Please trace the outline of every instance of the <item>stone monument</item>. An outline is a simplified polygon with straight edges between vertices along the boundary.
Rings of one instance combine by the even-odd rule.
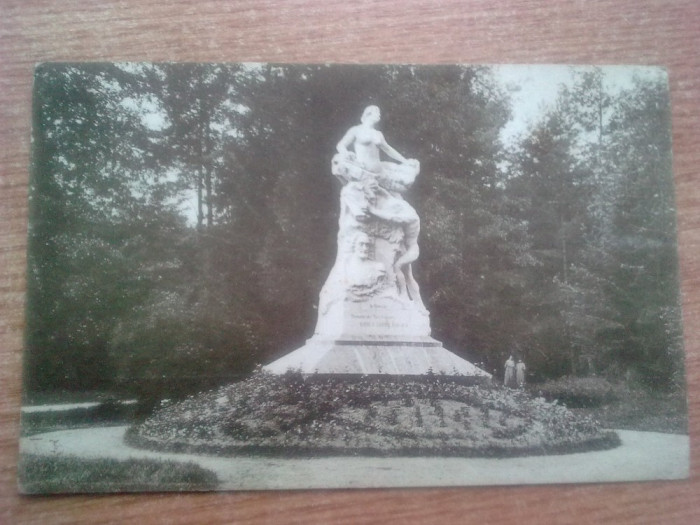
[[[317,323],[314,334],[303,347],[265,366],[265,371],[280,374],[292,369],[306,374],[421,375],[431,373],[487,379],[490,375],[444,348],[441,343],[431,337],[430,316],[421,298],[419,287],[413,275],[411,264],[419,258],[418,238],[421,222],[416,211],[402,196],[412,186],[421,169],[416,159],[407,159],[387,143],[382,133],[375,127],[381,118],[378,106],[368,106],[363,113],[360,124],[349,129],[337,146],[337,153],[332,160],[331,172],[341,181],[337,258],[320,293]],[[381,161],[381,151],[396,162]]]

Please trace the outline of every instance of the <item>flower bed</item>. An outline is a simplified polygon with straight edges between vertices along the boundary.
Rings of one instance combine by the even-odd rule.
[[[577,416],[562,406],[529,396],[524,392],[493,386],[468,386],[441,376],[412,379],[404,378],[373,378],[307,377],[292,373],[280,376],[257,372],[246,380],[195,396],[160,410],[126,434],[131,445],[155,449],[223,454],[267,454],[285,456],[342,454],[373,455],[426,455],[505,456],[562,453],[616,447],[620,441],[614,432],[602,431],[593,419]]]

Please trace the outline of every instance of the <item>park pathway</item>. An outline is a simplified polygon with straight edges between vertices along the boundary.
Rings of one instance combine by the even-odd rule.
[[[195,463],[217,474],[221,490],[390,487],[485,485],[631,481],[686,478],[689,472],[689,436],[682,435],[619,430],[622,446],[612,450],[571,454],[506,458],[404,457],[382,458],[354,457],[334,457],[285,459],[261,457],[228,457],[160,452],[137,449],[126,445],[122,439],[127,426],[57,431],[25,437],[20,442],[21,453],[30,454],[119,459],[142,458]]]

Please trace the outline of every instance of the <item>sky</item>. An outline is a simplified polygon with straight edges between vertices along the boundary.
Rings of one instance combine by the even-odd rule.
[[[493,70],[495,78],[508,92],[512,98],[512,118],[501,132],[501,138],[506,145],[512,144],[519,134],[523,133],[554,105],[561,86],[572,86],[575,71],[591,70],[594,66],[538,65],[494,65]],[[628,66],[599,66],[604,74],[604,85],[611,95],[632,86],[635,75],[641,78],[656,78],[667,75],[664,69],[656,67]]]

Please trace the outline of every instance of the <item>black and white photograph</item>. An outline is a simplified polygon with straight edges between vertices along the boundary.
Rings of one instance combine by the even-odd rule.
[[[667,73],[659,67],[536,65],[379,65],[232,63],[122,63],[40,63],[34,73],[26,321],[19,469],[20,490],[29,494],[113,492],[417,487],[615,482],[687,478],[689,470],[689,444],[671,142],[671,112]]]

